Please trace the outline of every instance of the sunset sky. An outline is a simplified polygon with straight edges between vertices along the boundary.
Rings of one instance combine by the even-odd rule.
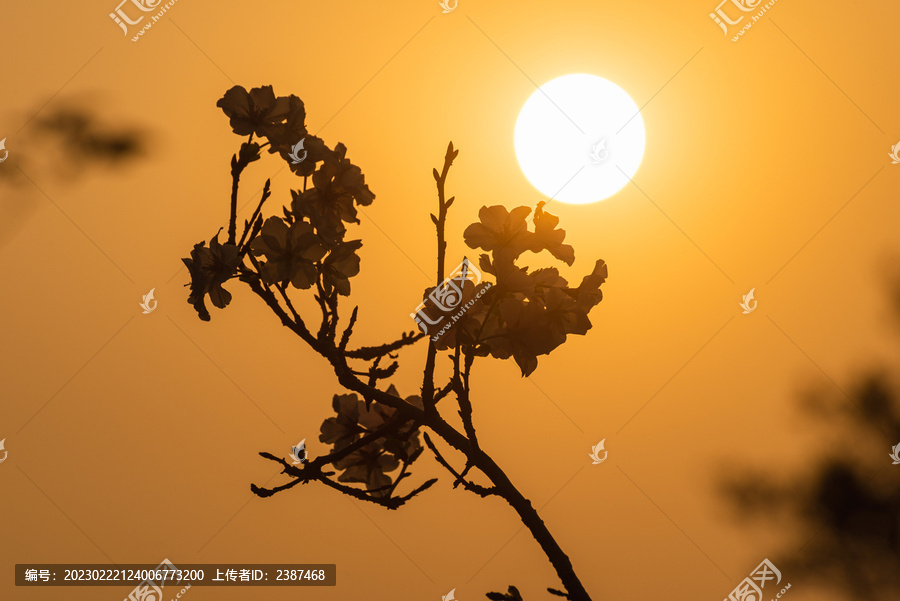
[[[800,469],[831,440],[797,406],[803,392],[845,388],[861,368],[897,360],[897,334],[887,301],[887,278],[897,270],[900,169],[887,155],[900,139],[897,23],[900,5],[779,1],[735,43],[710,18],[717,0],[613,2],[459,1],[455,11],[443,14],[438,1],[225,3],[179,0],[135,44],[108,16],[117,1],[6,3],[0,25],[5,54],[0,71],[0,133],[8,152],[0,176],[0,252],[7,275],[0,296],[0,434],[9,457],[0,466],[0,599],[123,599],[132,587],[31,590],[13,586],[16,563],[335,563],[338,586],[331,588],[191,588],[188,601],[255,599],[438,601],[454,587],[459,601],[518,586],[526,601],[545,600],[560,583],[546,557],[509,505],[459,490],[427,451],[414,467],[405,491],[434,476],[440,482],[396,512],[366,504],[314,483],[262,500],[248,487],[289,481],[260,451],[285,456],[304,437],[312,457],[329,452],[317,434],[340,387],[325,361],[292,335],[240,281],[227,284],[235,300],[203,323],[187,302],[189,275],[180,259],[228,223],[229,161],[242,143],[215,102],[231,87],[273,85],[276,95],[296,94],[305,102],[308,129],[332,147],[342,141],[376,197],[347,236],[362,240],[362,269],[343,308],[360,307],[357,344],[381,344],[416,328],[409,316],[434,280],[436,190],[431,168],[440,168],[449,141],[461,152],[449,174],[448,266],[477,255],[461,237],[482,206],[544,206],[559,219],[577,256],[572,268],[542,255],[524,265],[557,267],[573,286],[602,258],[610,271],[587,336],[572,336],[525,379],[511,360],[479,359],[472,380],[475,421],[482,445],[537,508],[595,601],[721,600],[766,557],[776,564],[801,550],[784,543],[795,524],[748,522],[735,515],[717,492],[717,476],[750,466],[785,475]],[[642,110],[647,149],[633,182],[603,202],[563,205],[537,192],[520,170],[512,143],[516,117],[537,86],[570,72],[598,75],[625,89]],[[143,153],[133,162],[68,169],[74,156],[37,135],[40,118],[70,104],[89,108],[106,128],[131,128],[147,136]],[[278,214],[302,181],[266,152],[242,176],[239,219],[249,218],[268,177],[274,192],[263,213]],[[400,352],[400,371],[391,381],[405,397],[420,388],[425,341]],[[820,581],[785,575],[792,601],[834,600]],[[848,452],[886,456],[897,440],[862,440]],[[609,460],[593,466],[587,453],[604,438]],[[138,304],[152,287],[159,307],[145,316]],[[744,315],[739,302],[753,288],[758,308]]]

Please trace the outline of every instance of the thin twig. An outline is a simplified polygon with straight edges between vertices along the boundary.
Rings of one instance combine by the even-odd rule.
[[[372,347],[363,347],[343,353],[349,358],[369,360],[392,353],[405,346],[413,344],[427,335],[427,334],[410,332],[402,334],[400,339],[388,344]]]
[[[437,187],[439,208],[437,217],[431,213],[431,217],[437,231],[437,269],[436,286],[441,286],[444,276],[446,246],[445,235],[446,217],[447,211],[454,199],[445,200],[445,186],[450,167],[458,154],[454,149],[451,141],[445,156],[443,169],[440,175],[435,168],[433,174]],[[428,348],[422,386],[422,399],[426,413],[437,413],[434,397],[434,373],[437,351],[433,340],[429,340]]]
[[[250,226],[256,223],[257,219],[260,215],[262,207],[265,202],[270,196],[270,186],[271,180],[267,178],[262,194],[261,199],[252,215],[250,220],[246,222],[245,228],[238,245],[239,248],[243,248],[245,243],[245,238],[250,230]],[[247,245],[255,235],[253,235],[250,240],[247,240]]]
[[[483,497],[500,494],[496,486],[488,488],[466,480],[458,473],[440,453],[427,433],[423,432],[423,436],[426,444],[433,453],[439,463],[453,475],[456,479],[454,485],[454,489],[460,482],[465,489],[475,493]]]
[[[353,308],[353,310],[348,324],[341,337],[338,348],[342,353],[346,354],[346,347],[348,343],[358,316],[358,306]]]

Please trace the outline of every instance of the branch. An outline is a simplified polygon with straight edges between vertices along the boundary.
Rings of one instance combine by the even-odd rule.
[[[466,489],[483,497],[494,495],[500,496],[496,486],[488,488],[466,480],[445,460],[429,437],[427,433],[423,432],[423,436],[428,447],[434,454],[439,463],[453,475],[457,479],[454,483],[454,489],[461,483]]]
[[[316,285],[318,292],[314,297],[321,310],[322,320],[316,337],[320,340],[324,340],[330,333],[330,325],[331,321],[329,313],[329,306],[326,302],[326,297],[322,282],[321,263],[317,263],[317,268]]]
[[[389,488],[387,494],[389,498],[393,493],[400,482],[410,474],[407,471],[408,467],[417,460],[424,450],[421,446],[411,456],[404,459],[401,470],[396,479]]]
[[[460,380],[459,365],[459,355],[460,347],[457,346],[454,360],[455,370],[454,378],[457,383],[457,398],[460,409],[459,414],[462,420],[466,434],[476,447],[478,446],[476,433],[473,421],[473,409],[470,397],[469,377],[471,368],[474,361],[474,355],[466,355],[464,369]]]
[[[358,349],[344,352],[348,358],[371,360],[392,353],[401,348],[413,344],[427,335],[423,333],[419,333],[411,332],[402,334],[400,339],[394,342],[374,347],[362,347]],[[347,337],[347,331],[343,334]]]
[[[290,311],[294,318],[294,322],[302,322],[302,320],[298,313],[295,309],[287,293],[285,286],[281,284],[275,284],[274,286],[279,292],[281,296],[284,300],[286,305]]]
[[[252,229],[249,237],[244,245],[239,247],[239,256],[241,261],[250,249],[250,245],[260,232],[263,225],[263,220],[261,216],[258,216],[252,225]],[[249,226],[249,222],[245,223]]]
[[[412,422],[411,432],[418,428],[418,422],[406,416],[404,412],[398,410],[397,416],[380,429],[367,433],[358,440],[343,448],[305,463],[303,469],[289,464],[284,460],[266,452],[261,452],[260,455],[266,458],[280,463],[286,468],[283,472],[305,482],[312,478],[309,474],[319,473],[325,465],[336,463],[356,451],[381,438],[397,433],[407,423]],[[264,496],[270,496],[280,491],[294,486],[298,481],[294,481],[293,483],[272,489],[271,493]],[[324,475],[332,475],[332,471]]]
[[[319,481],[336,490],[360,500],[371,502],[392,509],[397,509],[415,496],[426,490],[436,483],[437,479],[428,480],[410,493],[402,497],[374,497],[367,494],[362,490],[341,484],[327,477],[334,472],[323,472],[309,463],[303,470],[299,470],[282,459],[268,453],[263,452],[259,454],[265,458],[279,463],[284,467],[283,472],[297,476],[295,480],[285,485],[269,489],[251,484],[251,492],[262,498],[266,498],[292,487],[299,483],[306,483],[312,481]]]
[[[259,265],[255,258],[251,255],[247,255],[256,268],[257,272],[246,270],[241,275],[241,279],[247,283],[253,292],[260,296],[281,321],[284,326],[288,328],[300,337],[315,350],[319,350],[318,343],[308,330],[300,317],[294,312],[295,320],[292,320],[282,308],[277,299],[267,284],[263,283],[258,273]]]
[[[348,324],[341,337],[338,348],[341,353],[347,354],[346,347],[353,332],[353,328],[357,320],[358,314],[358,306],[353,308],[353,310]]]
[[[413,431],[418,425],[415,419],[411,419],[405,415],[403,411],[399,410],[397,416],[382,428],[366,434],[357,441],[338,451],[334,451],[327,455],[318,457],[307,465],[321,466],[327,464],[333,464],[348,456],[358,450],[379,439],[398,432],[406,423],[413,422]]]
[[[434,397],[434,401],[435,405],[443,398],[449,394],[453,389],[453,383],[452,381],[446,385],[441,389],[437,391]]]
[[[387,379],[394,375],[399,367],[399,363],[395,361],[393,362],[386,368],[379,369],[377,366],[381,358],[378,358],[366,373],[355,370],[351,370],[352,373],[357,376],[368,376],[368,386],[374,386],[377,384],[378,380]]]
[[[476,442],[454,428],[437,413],[435,402],[453,390],[461,388],[468,403],[468,381],[459,386],[459,379],[435,393],[434,378],[436,351],[434,344],[430,342],[422,387],[423,409],[361,380],[348,365],[348,359],[359,358],[376,359],[420,338],[425,334],[405,336],[395,343],[348,352],[334,344],[334,335],[321,339],[314,337],[293,307],[282,286],[278,288],[288,308],[283,308],[268,284],[260,279],[258,262],[248,253],[256,271],[241,264],[240,277],[272,310],[279,319],[331,365],[339,383],[346,390],[358,393],[369,402],[378,402],[398,410],[397,429],[412,421],[412,429],[404,434],[409,437],[419,427],[428,427],[445,442],[466,457],[466,468],[458,474],[440,454],[428,435],[424,433],[426,443],[443,467],[456,477],[455,487],[459,485],[483,497],[493,495],[500,496],[514,509],[546,554],[568,592],[568,598],[573,601],[590,601],[590,597],[577,577],[567,555],[563,552],[530,502],[512,483],[495,461],[477,446]],[[434,484],[436,479],[429,480],[404,497],[374,497],[362,490],[341,484],[330,479],[334,473],[322,470],[325,461],[335,461],[352,451],[349,447],[307,464],[302,470],[268,453],[260,453],[261,457],[278,462],[294,480],[271,490],[251,485],[254,494],[264,497],[312,480],[317,480],[338,491],[358,499],[395,509]],[[439,205],[438,217],[431,215],[438,231],[437,286],[443,278],[446,247],[444,236],[447,210],[454,199],[445,200],[444,191],[449,168],[458,153],[451,143],[448,147],[442,173],[433,172],[438,187]],[[232,161],[233,189],[229,240],[233,245],[236,231],[236,200],[240,171],[239,162],[235,156]],[[493,485],[489,488],[465,480],[465,476],[472,467],[477,467]],[[363,445],[382,434],[377,430],[364,436],[356,443]],[[247,222],[254,226],[260,221],[256,221]],[[407,475],[402,472],[400,481]]]
[[[240,176],[245,167],[249,164],[244,152],[239,152],[239,154],[233,155],[231,163],[232,187],[230,209],[229,232],[228,243],[235,244],[236,236],[237,212],[237,200]],[[247,144],[252,143],[252,132],[250,138]]]
[[[437,231],[437,272],[436,285],[440,286],[444,278],[446,244],[445,237],[446,216],[448,208],[453,204],[454,198],[445,201],[445,183],[451,164],[458,154],[450,141],[445,157],[443,169],[440,175],[435,168],[433,173],[437,185],[439,208],[438,217],[431,213],[431,217]],[[429,341],[428,349],[422,387],[422,398],[426,413],[436,413],[434,395],[434,376],[435,362],[437,351],[433,341]]]
[[[250,224],[253,224],[253,228],[255,231],[246,242],[248,246],[249,244],[259,231],[256,226],[257,219],[260,215],[262,206],[271,195],[270,188],[271,179],[267,179],[262,194],[261,199],[250,220],[245,223],[245,227],[240,240],[238,247],[242,249],[242,253],[247,251],[244,248],[245,239],[250,228]],[[261,229],[261,220],[259,220],[260,224]]]

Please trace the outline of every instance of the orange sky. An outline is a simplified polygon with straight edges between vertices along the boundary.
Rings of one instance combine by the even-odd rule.
[[[603,202],[587,205],[548,204],[576,251],[576,263],[561,272],[575,284],[602,257],[610,274],[587,337],[572,337],[525,382],[512,362],[481,361],[473,378],[476,423],[482,443],[541,513],[595,600],[721,599],[766,556],[775,559],[780,533],[732,523],[714,495],[713,470],[741,464],[796,466],[816,447],[815,433],[793,403],[798,390],[845,380],[858,368],[892,353],[882,275],[897,249],[899,168],[886,155],[900,137],[897,39],[887,28],[900,17],[900,7],[780,1],[736,44],[707,17],[715,2],[470,2],[445,15],[435,1],[236,4],[181,0],[135,44],[107,16],[115,1],[74,4],[18,3],[3,7],[0,129],[10,156],[0,169],[16,169],[17,149],[34,147],[32,115],[71,98],[89,98],[107,123],[139,126],[152,134],[148,153],[136,164],[62,181],[38,160],[26,187],[0,186],[0,208],[19,219],[0,244],[6,275],[0,303],[4,350],[0,370],[0,432],[10,456],[0,467],[0,599],[124,598],[126,589],[15,589],[12,564],[30,562],[336,562],[339,587],[302,590],[304,600],[439,599],[451,589],[464,601],[516,584],[530,601],[559,584],[546,558],[507,505],[449,488],[449,478],[426,453],[415,467],[413,481],[439,476],[440,484],[395,513],[363,504],[313,484],[262,501],[250,494],[249,483],[266,484],[279,470],[257,452],[283,453],[305,436],[312,456],[327,452],[316,436],[338,386],[323,362],[278,324],[256,297],[232,281],[233,305],[202,324],[186,301],[188,276],[179,259],[228,220],[229,160],[240,143],[215,103],[231,85],[274,85],[276,95],[297,94],[306,104],[308,128],[332,145],[343,141],[377,198],[361,215],[363,273],[353,280],[353,302],[362,308],[355,339],[375,344],[414,327],[409,317],[434,269],[433,176],[450,139],[461,152],[449,176],[448,264],[469,253],[461,234],[483,205],[532,206],[543,199],[518,169],[512,142],[517,112],[538,84],[568,73],[593,73],[619,84],[643,109],[648,148],[634,183]],[[299,181],[268,154],[245,173],[241,205],[273,176],[272,214]],[[404,352],[395,384],[405,396],[418,387],[425,346]],[[194,588],[190,601],[244,599],[246,591]],[[586,453],[604,437],[610,460],[592,466]],[[296,599],[288,589],[255,589],[254,599]],[[159,309],[144,316],[137,304],[154,287]],[[738,302],[753,287],[760,306],[743,316]],[[795,601],[824,598],[810,585],[790,592]]]

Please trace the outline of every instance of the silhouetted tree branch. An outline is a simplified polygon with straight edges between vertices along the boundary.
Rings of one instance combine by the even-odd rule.
[[[219,309],[229,306],[233,296],[222,286],[234,278],[247,284],[281,322],[327,362],[346,393],[333,395],[334,416],[323,421],[319,441],[333,446],[332,452],[295,466],[266,451],[259,455],[281,465],[290,482],[269,489],[250,485],[255,494],[265,498],[313,480],[358,499],[395,509],[434,484],[434,478],[398,497],[397,486],[411,476],[410,468],[423,452],[418,433],[427,429],[464,457],[464,468],[457,472],[425,431],[425,443],[458,485],[482,497],[499,496],[515,510],[544,551],[566,589],[564,596],[575,601],[590,601],[569,560],[529,502],[478,443],[469,380],[476,358],[514,359],[525,377],[537,367],[537,356],[549,354],[572,334],[584,335],[591,326],[587,314],[602,298],[600,287],[607,275],[605,262],[597,261],[593,271],[575,289],[553,268],[531,270],[515,265],[521,254],[546,252],[571,266],[575,250],[563,243],[565,235],[556,217],[544,212],[542,202],[534,210],[532,231],[525,222],[532,208],[482,207],[478,221],[465,230],[466,245],[486,251],[479,259],[480,270],[497,280],[486,284],[467,259],[460,272],[445,280],[447,212],[455,200],[444,193],[449,171],[459,152],[449,144],[441,171],[434,170],[438,201],[437,215],[431,214],[437,237],[436,284],[423,293],[422,309],[415,314],[422,332],[403,333],[398,340],[347,350],[360,314],[357,306],[338,338],[340,296],[350,296],[351,279],[359,273],[361,240],[346,240],[347,224],[358,223],[356,205],[367,206],[375,200],[359,168],[348,161],[343,143],[332,149],[305,129],[305,106],[296,96],[276,97],[270,85],[249,91],[236,85],[218,101],[236,134],[248,137],[231,161],[232,185],[227,242],[221,245],[217,236],[195,245],[190,258],[183,259],[191,274],[189,301],[204,321],[210,320],[206,299]],[[237,203],[241,175],[266,146],[270,154],[279,154],[303,183],[281,215],[262,218],[262,207],[270,195],[270,181],[237,243]],[[421,394],[403,398],[392,385],[385,389],[378,383],[395,375],[397,360],[382,368],[381,360],[428,337]],[[309,291],[318,306],[318,327],[303,319],[290,297],[298,291]],[[461,433],[442,417],[437,403],[453,395],[464,428]],[[435,383],[437,355],[448,351],[454,372],[446,382]],[[475,469],[491,482],[490,487],[474,483],[469,475]],[[300,140],[306,153],[303,161],[290,160]],[[426,324],[449,324],[438,333],[429,333]],[[268,140],[263,146],[253,142],[254,136]]]

